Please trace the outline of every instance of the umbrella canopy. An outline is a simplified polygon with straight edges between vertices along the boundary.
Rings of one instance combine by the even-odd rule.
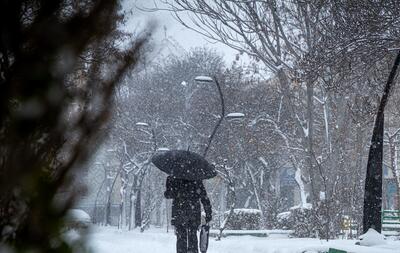
[[[199,180],[208,179],[216,176],[217,173],[213,165],[208,162],[204,157],[196,153],[190,151],[182,150],[172,150],[155,155],[152,159],[153,164],[158,168],[168,174],[177,178],[189,180]]]

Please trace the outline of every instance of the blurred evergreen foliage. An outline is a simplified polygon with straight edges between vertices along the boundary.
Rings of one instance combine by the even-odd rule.
[[[65,191],[73,180],[72,174],[81,168],[83,163],[94,153],[94,149],[101,136],[110,113],[114,88],[127,72],[137,65],[149,36],[148,32],[136,37],[122,32],[118,29],[124,21],[120,0],[0,0],[0,231],[1,237],[0,246],[10,248],[14,252],[74,252],[74,247],[68,244],[62,234],[64,218],[68,209],[73,205],[76,193]],[[68,192],[61,198],[55,198],[61,192]]]

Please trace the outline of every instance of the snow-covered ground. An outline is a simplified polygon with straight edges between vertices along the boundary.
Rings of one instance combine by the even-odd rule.
[[[209,253],[296,253],[305,252],[310,253],[327,252],[329,247],[338,248],[356,253],[400,253],[400,241],[387,240],[385,244],[372,247],[357,246],[353,240],[335,240],[327,242],[316,239],[304,238],[282,238],[282,236],[276,235],[272,237],[263,238],[248,236],[235,236],[224,238],[220,241],[210,238]],[[175,237],[173,232],[166,233],[166,229],[151,229],[144,232],[120,230],[110,227],[93,227],[89,242],[89,246],[92,248],[94,253],[175,253]]]

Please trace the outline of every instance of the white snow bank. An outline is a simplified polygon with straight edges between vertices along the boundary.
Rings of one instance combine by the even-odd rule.
[[[82,234],[78,231],[74,229],[70,229],[66,231],[62,234],[62,236],[67,243],[71,245],[81,240],[82,238]]]
[[[291,215],[291,212],[287,211],[288,212],[283,212],[278,214],[277,217],[278,220],[288,219]]]
[[[360,241],[360,245],[363,246],[373,246],[377,245],[386,244],[386,240],[385,236],[381,234],[375,230],[371,228],[367,230],[367,232],[359,237],[361,239]]]
[[[297,205],[290,208],[290,210],[299,209],[312,209],[312,204],[310,203],[306,203],[303,205]]]
[[[80,209],[70,209],[68,212],[66,217],[67,221],[72,222],[79,222],[87,224],[90,224],[91,222],[91,217],[84,211]]]
[[[328,242],[321,240],[310,238],[278,238],[264,237],[244,236],[235,236],[224,238],[220,241],[215,241],[212,237],[210,240],[208,253],[297,253],[304,252],[308,253],[315,252],[328,252],[329,248],[334,248],[343,250],[354,253],[399,253],[400,241],[387,241],[387,244],[368,247],[355,245],[356,240],[333,240]],[[133,231],[120,230],[110,227],[97,227],[95,226],[89,240],[89,245],[93,249],[92,253],[147,253],[152,252],[159,253],[175,253],[176,236],[171,228],[167,234],[165,229],[156,229],[152,228],[141,233],[137,230]]]

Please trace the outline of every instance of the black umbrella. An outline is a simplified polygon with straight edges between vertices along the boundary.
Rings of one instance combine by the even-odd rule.
[[[208,162],[204,157],[196,153],[190,151],[182,150],[171,150],[166,152],[155,155],[152,159],[153,164],[158,168],[168,174],[177,178],[189,180],[199,180],[208,179],[216,176],[217,173],[213,165]]]

